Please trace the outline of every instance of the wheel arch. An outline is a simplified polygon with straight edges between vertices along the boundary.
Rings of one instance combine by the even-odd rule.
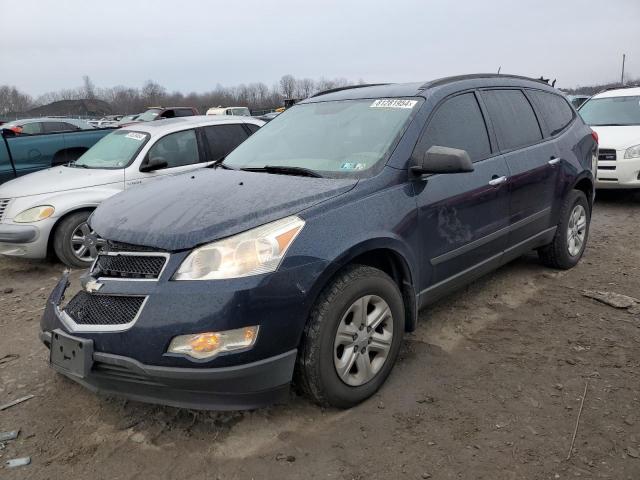
[[[389,275],[396,283],[402,295],[405,308],[405,331],[412,331],[416,329],[418,308],[415,284],[418,274],[412,266],[416,263],[411,261],[411,256],[407,248],[401,241],[391,238],[368,239],[353,246],[331,262],[318,278],[311,290],[312,298],[310,304],[314,305],[324,288],[346,267],[355,264],[367,265],[381,270]]]
[[[58,227],[59,227],[63,220],[67,218],[71,215],[76,213],[85,211],[92,212],[99,205],[85,205],[74,208],[67,211],[58,218],[53,226],[49,235],[47,246],[47,255],[54,258],[55,254],[53,244],[54,238],[57,232]]]
[[[572,189],[582,191],[586,196],[590,207],[592,209],[595,195],[595,187],[594,182],[592,176],[585,172],[585,173],[577,178],[573,185]]]

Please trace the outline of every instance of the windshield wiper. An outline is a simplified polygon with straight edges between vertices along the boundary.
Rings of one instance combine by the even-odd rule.
[[[234,168],[227,165],[223,163],[226,157],[227,156],[223,156],[213,161],[208,167],[208,168],[212,168],[214,169],[219,167],[230,170],[234,170]]]
[[[255,172],[263,172],[279,174],[283,174],[312,177],[322,178],[322,175],[317,172],[313,170],[302,167],[288,166],[270,165],[266,165],[262,167],[245,167],[240,169],[244,171]]]

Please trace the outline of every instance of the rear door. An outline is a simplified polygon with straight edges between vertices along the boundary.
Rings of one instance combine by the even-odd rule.
[[[510,194],[508,247],[514,247],[536,235],[549,227],[551,222],[551,210],[557,174],[557,152],[554,142],[544,139],[539,121],[530,101],[521,89],[492,89],[482,91],[482,98],[485,104],[496,135],[498,146],[507,164],[509,171],[508,185]]]
[[[430,273],[427,288],[422,290],[421,301],[430,301],[442,293],[441,289],[457,279],[468,278],[469,273],[489,270],[499,263],[505,246],[509,216],[509,201],[506,183],[508,172],[505,160],[496,154],[492,145],[486,122],[475,92],[466,92],[448,98],[436,109],[416,146],[417,152],[423,152],[434,145],[457,148],[466,150],[474,164],[474,171],[469,173],[447,174],[435,174],[415,181],[416,195],[419,212],[419,225],[423,246],[423,268]]]

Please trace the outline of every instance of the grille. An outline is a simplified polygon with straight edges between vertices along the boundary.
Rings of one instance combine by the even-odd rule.
[[[10,201],[10,199],[0,199],[0,221],[1,223],[3,219],[7,208]]]
[[[158,278],[167,259],[163,256],[139,255],[99,255],[91,276],[98,277],[127,278],[134,278],[151,279]]]
[[[612,149],[600,149],[599,152],[598,156],[598,160],[611,161],[611,160],[615,161],[616,159],[616,150]]]
[[[115,296],[107,295],[92,295],[84,291],[80,291],[69,302],[64,310],[73,320],[76,324],[83,325],[124,325],[133,321],[136,317],[144,301],[144,297]]]

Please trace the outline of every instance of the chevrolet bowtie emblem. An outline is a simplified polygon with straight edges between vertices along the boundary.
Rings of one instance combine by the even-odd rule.
[[[85,286],[85,290],[89,293],[94,293],[99,291],[103,286],[103,284],[98,282],[95,280],[90,280],[86,282]]]

